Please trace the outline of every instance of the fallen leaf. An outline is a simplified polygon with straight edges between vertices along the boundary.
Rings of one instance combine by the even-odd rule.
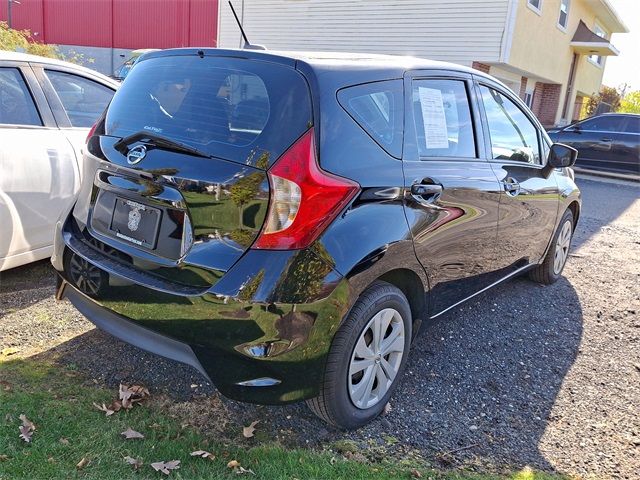
[[[22,421],[22,425],[27,428],[33,431],[36,430],[35,424],[28,419],[24,414],[20,414],[18,418]]]
[[[9,458],[9,456],[4,454],[0,454],[0,462],[7,461]]]
[[[209,458],[207,459],[214,460],[216,456],[209,452],[202,450],[198,450],[190,453],[191,456],[196,456],[204,458]]]
[[[236,468],[241,465],[240,464],[237,460],[232,460],[228,462],[227,467],[230,468]]]
[[[124,461],[132,466],[134,470],[138,470],[143,464],[142,460],[140,459],[136,459],[129,456],[125,456],[127,457],[124,457]]]
[[[143,439],[144,435],[138,432],[133,430],[129,427],[128,429],[123,432],[121,432],[121,436],[122,435],[127,439]]]
[[[133,408],[133,404],[140,402],[146,398],[150,395],[148,389],[144,387],[139,385],[135,385],[129,386],[123,384],[119,384],[119,398],[121,402],[122,408],[128,409]]]
[[[76,464],[76,468],[79,470],[81,470],[88,465],[90,461],[85,457],[84,457]]]
[[[60,437],[59,442],[64,445],[69,445],[69,440],[66,438],[61,438]]]
[[[234,469],[234,473],[239,474],[250,474],[255,475],[255,472],[250,469],[245,469],[244,467],[240,466],[238,466],[238,467]]]
[[[383,415],[387,415],[392,411],[392,407],[390,403],[386,403],[383,410]]]
[[[414,468],[411,472],[411,476],[414,478],[421,478],[422,476],[421,472],[419,470],[415,469]]]
[[[15,347],[8,347],[1,350],[0,353],[4,356],[10,356],[15,354],[19,352],[20,350],[19,348]]]
[[[245,427],[243,427],[243,436],[246,438],[250,438],[254,436],[254,433],[256,429],[255,426],[260,422],[258,421],[253,421],[249,426]]]
[[[2,385],[4,391],[10,391],[12,390],[12,386],[8,381],[4,380],[0,380],[0,385]]]
[[[29,420],[24,414],[20,414],[19,417],[23,424],[19,426],[20,433],[19,438],[30,444],[32,436],[36,428],[34,423]]]
[[[150,464],[153,469],[160,472],[166,474],[164,475],[169,475],[172,470],[179,469],[180,460],[174,460],[167,462],[155,462]]]
[[[94,402],[93,405],[95,408],[106,413],[104,414],[107,416],[113,415],[115,412],[115,411],[107,407],[104,403],[101,405],[98,404]]]

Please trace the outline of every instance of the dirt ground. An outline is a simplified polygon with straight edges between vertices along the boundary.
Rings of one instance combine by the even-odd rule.
[[[578,180],[583,193],[583,210],[564,278],[551,287],[542,287],[522,278],[500,286],[428,325],[414,346],[403,381],[391,401],[392,410],[366,427],[350,434],[329,429],[302,405],[263,407],[242,404],[222,398],[195,371],[131,347],[94,329],[68,302],[55,302],[53,271],[45,261],[0,274],[0,350],[15,356],[53,357],[101,383],[144,382],[157,395],[166,395],[168,408],[216,435],[227,425],[260,420],[261,434],[293,444],[352,450],[369,459],[392,456],[419,455],[434,466],[463,466],[488,471],[527,466],[576,476],[640,479],[640,186],[582,179]]]

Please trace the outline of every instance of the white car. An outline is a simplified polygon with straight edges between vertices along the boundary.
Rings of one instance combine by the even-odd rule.
[[[90,69],[65,62],[16,52],[0,51],[0,271],[48,257],[52,254],[54,227],[59,216],[73,201],[82,177],[82,149],[90,128],[102,114],[119,84],[115,81]]]

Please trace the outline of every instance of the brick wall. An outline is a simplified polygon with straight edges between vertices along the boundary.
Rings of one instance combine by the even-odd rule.
[[[479,62],[474,61],[472,65],[472,68],[488,74],[490,70],[490,66],[486,64]]]
[[[561,85],[557,84],[547,84],[539,82],[535,85],[532,109],[544,127],[554,126],[555,120],[560,98]]]

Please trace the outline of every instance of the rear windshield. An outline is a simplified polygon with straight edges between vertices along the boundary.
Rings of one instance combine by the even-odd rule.
[[[212,155],[266,168],[311,125],[312,115],[308,87],[303,77],[294,69],[274,63],[233,58],[200,56],[188,55],[157,57],[141,61],[133,68],[116,94],[107,112],[105,130],[106,135],[123,137],[140,132],[148,131],[195,147]]]

